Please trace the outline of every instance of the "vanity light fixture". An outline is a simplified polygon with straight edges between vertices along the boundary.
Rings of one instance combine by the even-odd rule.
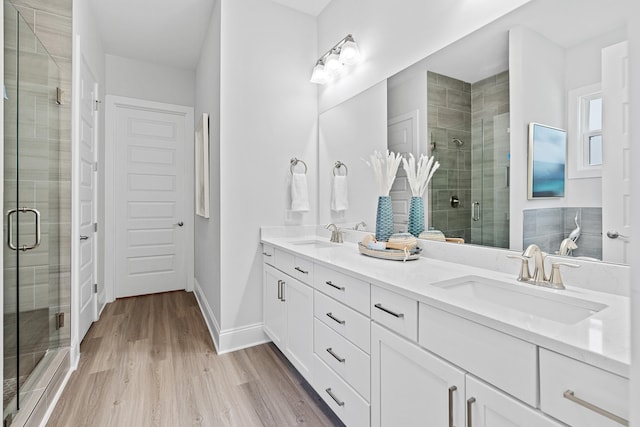
[[[318,59],[312,73],[311,82],[318,84],[325,84],[334,76],[338,74],[342,69],[344,65],[352,65],[358,62],[361,58],[359,48],[352,35],[349,34],[341,40]]]

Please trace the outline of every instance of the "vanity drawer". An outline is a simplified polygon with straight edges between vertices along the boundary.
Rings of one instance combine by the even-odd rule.
[[[371,292],[371,318],[377,322],[402,335],[413,341],[417,341],[418,315],[418,304],[416,300],[400,295],[372,285]]]
[[[620,426],[621,424],[603,415],[597,413],[597,408],[590,408],[583,406],[591,404],[625,420],[629,418],[629,380],[584,363],[541,348],[539,356],[540,360],[540,410],[570,425],[589,427]],[[569,392],[573,392],[573,398],[578,398],[583,402],[577,402],[570,400]]]
[[[537,349],[535,345],[460,317],[421,303],[420,307],[419,336],[418,341],[421,346],[515,397],[536,408],[538,391]]]
[[[313,271],[314,267],[313,262],[306,259],[297,257],[285,251],[275,249],[275,267],[297,279],[308,284],[313,284]]]
[[[335,331],[356,345],[366,353],[370,353],[370,322],[369,318],[317,291],[314,291],[314,313],[316,318]]]
[[[314,355],[314,387],[318,393],[322,398],[334,412],[347,426],[352,427],[358,426],[369,427],[370,423],[370,413],[369,404],[352,388],[347,384],[334,372],[316,355]]]
[[[332,270],[326,267],[316,264],[314,274],[314,287],[318,290],[351,307],[367,316],[370,314],[370,287],[369,283]]]
[[[263,248],[262,252],[263,258],[263,262],[270,265],[274,265],[275,263],[275,248],[272,246],[268,246],[270,245],[263,244]]]
[[[314,332],[314,352],[319,357],[362,396],[368,401],[370,397],[370,356],[317,319],[315,319]]]

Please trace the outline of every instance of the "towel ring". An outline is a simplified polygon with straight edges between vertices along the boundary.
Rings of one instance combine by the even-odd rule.
[[[345,174],[342,176],[347,176],[348,174],[348,170],[347,165],[343,163],[340,161],[336,161],[336,162],[333,169],[333,175],[336,176],[336,171],[339,171],[343,166],[345,170]]]
[[[295,166],[299,163],[303,163],[302,164],[304,167],[304,174],[306,174],[308,169],[307,170],[307,166],[305,162],[294,157],[290,161],[290,171],[293,176]]]

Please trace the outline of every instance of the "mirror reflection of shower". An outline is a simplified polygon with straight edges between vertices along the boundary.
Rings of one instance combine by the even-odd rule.
[[[441,165],[438,175],[434,177],[430,191],[429,226],[444,233],[446,237],[463,238],[464,242],[499,247],[509,247],[509,72],[505,71],[471,83],[450,76],[428,71],[427,83],[429,147]]]

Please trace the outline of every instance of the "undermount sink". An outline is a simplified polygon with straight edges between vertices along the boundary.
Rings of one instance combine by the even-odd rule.
[[[335,247],[338,245],[336,244],[328,241],[312,240],[299,240],[297,241],[293,241],[289,242],[290,244],[298,246],[308,246],[316,248],[328,248]]]
[[[546,292],[531,285],[531,288],[482,277],[474,276],[467,276],[449,280],[433,284],[458,296],[470,299],[480,304],[494,308],[508,309],[529,315],[554,321],[565,324],[574,324],[589,317],[609,306],[601,303],[585,300],[557,292]]]

